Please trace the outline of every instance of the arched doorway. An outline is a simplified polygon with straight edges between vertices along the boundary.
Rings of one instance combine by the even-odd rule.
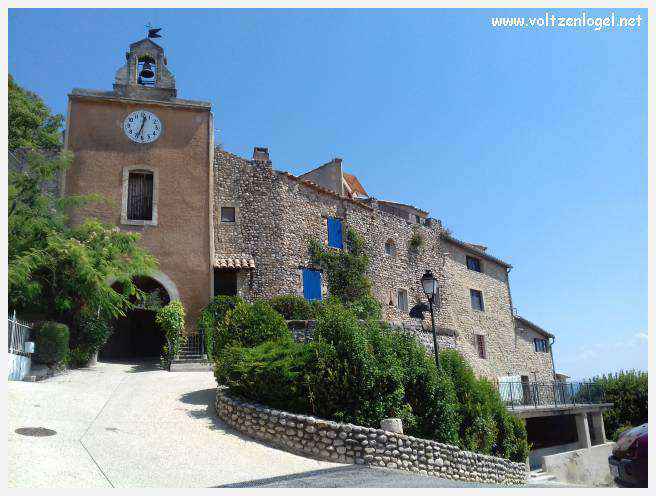
[[[99,358],[107,360],[126,359],[154,359],[160,357],[165,340],[164,334],[155,321],[155,317],[157,309],[169,303],[171,299],[169,293],[163,284],[151,277],[139,277],[134,280],[135,285],[145,294],[144,300],[138,303],[136,307],[126,313],[126,315],[115,320],[113,324],[113,333],[99,354]]]

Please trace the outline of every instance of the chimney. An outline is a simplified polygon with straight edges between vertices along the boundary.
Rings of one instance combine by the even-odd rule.
[[[268,148],[264,147],[254,147],[253,154],[253,161],[260,162],[270,162]]]
[[[337,165],[341,166],[342,160],[342,158],[340,158],[336,157],[332,159],[332,163],[333,163]]]

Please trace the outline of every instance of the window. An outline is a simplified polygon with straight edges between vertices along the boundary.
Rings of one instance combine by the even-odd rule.
[[[396,245],[394,241],[395,240],[389,239],[385,244],[385,251],[386,255],[393,256],[397,255],[396,254]]]
[[[330,217],[327,219],[328,233],[328,244],[330,247],[339,248],[339,249],[343,248],[343,231],[342,220],[337,218]]]
[[[534,338],[534,343],[535,351],[538,352],[548,352],[548,342],[546,339]]]
[[[477,258],[469,256],[466,256],[466,260],[467,268],[470,270],[478,272],[482,272],[481,267],[481,261]]]
[[[481,291],[470,289],[471,305],[474,310],[484,311],[483,295]]]
[[[420,216],[415,214],[415,220],[417,224],[421,224],[421,218]]]
[[[321,283],[321,272],[316,270],[304,268],[302,276],[303,282],[303,292],[305,299],[310,301],[315,300],[322,300]]]
[[[128,183],[127,216],[127,220],[142,220],[149,221],[153,220],[153,176],[152,172],[146,171],[131,171],[129,174]]]
[[[222,295],[233,296],[237,296],[237,270],[223,270],[214,268],[214,296]]]
[[[234,223],[236,218],[235,207],[221,207],[221,222],[232,223]]]
[[[407,290],[403,289],[399,289],[398,291],[397,289],[397,307],[400,311],[407,312],[408,310],[408,294]]]
[[[478,334],[476,334],[476,342],[479,358],[481,358],[485,359],[486,357],[485,336]]]

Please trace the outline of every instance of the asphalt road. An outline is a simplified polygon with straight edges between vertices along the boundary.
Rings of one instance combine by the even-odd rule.
[[[446,488],[467,488],[502,487],[497,485],[462,482],[415,474],[403,471],[354,465],[339,467],[291,475],[224,485],[218,487],[231,488],[351,488],[357,487],[374,488],[392,487],[423,488],[441,487]]]

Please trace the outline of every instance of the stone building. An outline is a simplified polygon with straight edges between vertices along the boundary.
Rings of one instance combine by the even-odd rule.
[[[363,236],[372,262],[369,269],[375,297],[381,302],[386,320],[415,334],[432,352],[432,338],[428,321],[410,316],[410,310],[425,299],[419,280],[428,268],[437,276],[441,287],[440,304],[436,314],[440,346],[458,348],[477,373],[499,383],[508,405],[527,406],[537,401],[533,385],[555,383],[552,347],[554,336],[514,313],[509,282],[510,264],[490,254],[486,246],[461,241],[444,229],[441,222],[420,208],[370,196],[359,179],[345,171],[339,158],[298,176],[274,168],[267,148],[255,147],[251,158],[242,158],[213,146],[213,116],[209,103],[178,98],[176,85],[162,48],[147,38],[130,45],[125,64],[117,71],[113,91],[75,89],[70,93],[65,144],[74,154],[74,163],[62,179],[61,190],[66,194],[101,193],[111,202],[91,205],[72,213],[73,223],[92,216],[142,235],[142,243],[159,259],[159,268],[144,285],[159,288],[169,300],[180,299],[187,310],[189,333],[193,333],[199,312],[215,294],[238,294],[249,300],[293,293],[313,300],[327,296],[326,280],[309,259],[308,242],[314,238],[334,250],[344,249],[346,228],[353,228]],[[116,341],[105,353],[137,355],[145,349],[130,339],[147,325],[142,314],[132,314],[117,326]],[[549,414],[562,415],[554,395],[555,403]]]

